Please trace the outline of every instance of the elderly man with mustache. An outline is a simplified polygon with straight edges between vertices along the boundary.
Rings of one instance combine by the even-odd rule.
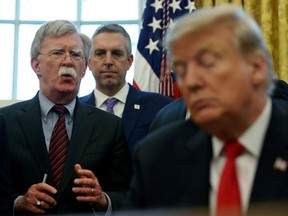
[[[14,211],[20,214],[61,214],[103,211],[107,213],[120,207],[127,188],[130,176],[130,161],[128,148],[122,131],[120,118],[79,102],[77,95],[82,78],[85,74],[91,41],[88,37],[78,32],[73,23],[65,20],[54,20],[46,23],[39,28],[32,43],[31,50],[31,65],[39,80],[40,91],[30,100],[18,103],[1,109],[0,113],[4,115],[7,127],[7,140],[11,150]]]

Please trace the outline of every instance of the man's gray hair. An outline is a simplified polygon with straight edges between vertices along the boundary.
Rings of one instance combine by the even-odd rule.
[[[126,40],[126,44],[127,54],[130,55],[131,55],[132,51],[131,39],[129,34],[127,32],[121,25],[115,24],[106,24],[102,25],[96,29],[92,37],[92,45],[93,43],[93,38],[97,35],[101,33],[120,33],[124,36]]]
[[[75,33],[79,35],[83,43],[83,50],[86,60],[88,59],[91,45],[91,39],[87,36],[84,34],[80,33],[75,25],[71,22],[67,20],[55,20],[44,23],[41,27],[40,27],[36,33],[33,41],[31,46],[30,55],[31,58],[36,57],[40,54],[40,51],[42,46],[43,40],[47,37],[60,37],[66,35],[73,34]]]
[[[172,45],[175,41],[180,40],[184,36],[194,32],[199,32],[206,29],[216,26],[224,27],[231,30],[235,36],[235,40],[236,44],[239,48],[244,58],[249,59],[250,56],[257,53],[265,58],[267,65],[267,72],[266,88],[272,84],[272,79],[276,77],[274,69],[273,62],[268,49],[264,40],[262,32],[260,28],[253,18],[246,14],[242,8],[235,6],[231,4],[222,5],[210,8],[209,7],[196,10],[196,11],[191,14],[185,15],[179,18],[174,24],[169,31],[166,38],[166,44],[168,52],[171,58],[173,58],[173,54]]]

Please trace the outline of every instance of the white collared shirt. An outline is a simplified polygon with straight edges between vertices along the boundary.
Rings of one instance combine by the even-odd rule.
[[[121,118],[122,118],[123,113],[127,97],[129,90],[129,86],[127,82],[113,97],[114,98],[118,99],[118,101],[115,105],[113,109],[114,110],[114,114]],[[110,97],[104,94],[95,88],[94,91],[95,101],[96,107],[101,109],[102,110],[106,111],[107,107],[105,103],[104,102]]]
[[[244,212],[247,212],[249,206],[249,202],[255,175],[260,154],[263,145],[264,139],[269,123],[271,117],[272,107],[272,103],[269,97],[264,109],[260,115],[256,120],[238,139],[239,143],[241,143],[245,148],[245,152],[236,159],[236,163],[238,179],[240,188],[242,208]],[[211,191],[210,192],[210,203],[211,215],[215,215],[216,205],[217,191],[222,171],[224,167],[226,160],[225,155],[220,153],[223,148],[224,142],[220,140],[215,137],[212,137],[213,160],[211,161],[210,176]]]

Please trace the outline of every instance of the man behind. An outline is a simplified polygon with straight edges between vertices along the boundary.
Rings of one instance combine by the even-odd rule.
[[[256,23],[240,9],[229,4],[208,9],[200,9],[191,15],[186,15],[175,23],[168,35],[167,42],[172,64],[181,83],[181,90],[183,97],[191,116],[191,121],[183,121],[175,123],[153,133],[140,142],[135,152],[135,169],[128,201],[128,206],[133,208],[208,207],[213,214],[223,215],[239,215],[248,211],[252,203],[288,200],[288,187],[287,168],[288,154],[287,150],[288,136],[288,106],[283,99],[279,104],[266,95],[274,77],[272,62],[260,30]],[[231,147],[239,150],[238,155],[230,155]],[[227,180],[226,175],[229,171],[233,179]]]
[[[107,24],[99,27],[94,33],[92,37],[92,47],[88,66],[92,72],[96,83],[96,87],[92,93],[79,99],[83,102],[92,105],[104,110],[107,110],[107,106],[106,102],[109,98],[113,98],[116,103],[113,108],[113,113],[122,118],[123,126],[130,150],[130,152],[133,152],[135,143],[145,136],[148,132],[150,125],[156,114],[160,109],[172,101],[172,99],[156,93],[151,93],[139,91],[127,83],[125,78],[126,74],[133,62],[133,56],[131,53],[131,40],[129,35],[122,26],[115,24]]]
[[[36,96],[30,100],[18,103],[1,109],[7,124],[7,139],[11,150],[12,168],[14,209],[16,213],[25,214],[52,214],[103,211],[120,208],[129,181],[130,169],[129,151],[121,127],[121,120],[117,117],[79,102],[77,96],[81,79],[85,74],[91,42],[87,36],[79,33],[73,23],[63,20],[54,20],[46,23],[40,27],[36,34],[31,47],[31,65],[39,80],[40,89]]]

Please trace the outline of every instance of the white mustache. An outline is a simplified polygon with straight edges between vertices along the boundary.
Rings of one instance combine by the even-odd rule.
[[[77,74],[76,70],[74,68],[70,67],[62,67],[59,69],[58,76],[69,75],[73,77],[74,78],[76,78]]]

